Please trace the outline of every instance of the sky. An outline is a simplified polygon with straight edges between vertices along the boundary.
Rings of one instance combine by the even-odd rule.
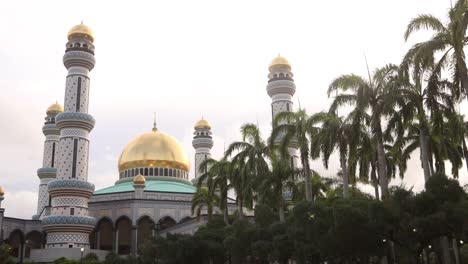
[[[398,64],[410,46],[429,37],[431,33],[420,33],[405,43],[403,35],[407,23],[418,14],[430,13],[444,19],[451,0],[396,0],[278,1],[274,0],[198,1],[32,1],[3,1],[0,11],[0,111],[0,184],[7,191],[2,206],[10,217],[29,218],[36,212],[38,183],[36,170],[41,167],[44,137],[41,130],[47,107],[56,101],[63,103],[66,71],[62,61],[68,29],[82,21],[94,30],[97,62],[90,76],[91,84],[89,113],[95,117],[96,125],[90,135],[89,180],[95,184],[97,189],[112,185],[118,179],[117,160],[126,143],[136,136],[151,129],[155,111],[159,129],[179,140],[193,162],[194,151],[191,143],[194,123],[203,116],[212,123],[215,145],[212,150],[214,158],[221,157],[225,145],[240,139],[239,127],[246,122],[258,123],[266,139],[271,127],[270,99],[266,92],[268,65],[278,53],[290,60],[297,88],[294,102],[311,113],[326,110],[330,102],[326,92],[331,81],[342,74],[353,73],[366,76],[365,54],[371,69],[390,63]],[[404,185],[420,191],[423,186],[423,177],[416,151],[404,180]],[[326,177],[336,175],[339,160],[335,158],[327,171],[318,160],[313,162],[313,167]],[[467,169],[463,168],[460,172],[460,182],[468,183]],[[402,182],[396,179],[391,183],[398,186]],[[463,105],[461,112],[467,114],[467,108]]]

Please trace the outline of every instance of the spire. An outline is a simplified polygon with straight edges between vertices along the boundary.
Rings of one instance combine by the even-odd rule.
[[[155,132],[157,131],[156,118],[156,112],[154,112],[154,119],[152,131]]]

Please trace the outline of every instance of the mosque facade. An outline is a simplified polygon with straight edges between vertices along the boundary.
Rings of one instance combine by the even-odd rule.
[[[5,210],[1,205],[5,192],[0,186],[0,242],[7,243],[12,247],[13,256],[21,263],[26,260],[49,262],[61,256],[74,259],[80,258],[82,253],[94,252],[102,258],[111,251],[121,255],[138,254],[138,248],[148,239],[156,235],[164,236],[169,233],[193,234],[207,219],[203,216],[198,220],[191,212],[191,203],[198,179],[207,169],[199,166],[203,161],[210,158],[213,144],[211,123],[203,118],[195,123],[192,144],[195,150],[194,179],[189,180],[190,165],[188,156],[177,139],[159,130],[155,122],[152,129],[137,136],[125,146],[118,161],[118,180],[111,186],[98,190],[88,181],[89,137],[96,121],[88,111],[90,84],[90,74],[96,63],[94,55],[94,36],[90,28],[82,23],[73,27],[68,33],[63,63],[67,70],[64,104],[53,103],[47,110],[42,132],[45,136],[42,167],[37,170],[39,181],[37,210],[31,219],[20,219],[4,216]],[[271,106],[272,118],[281,112],[294,110],[292,98],[296,90],[290,64],[285,58],[278,56],[270,64],[266,91],[272,100]],[[296,165],[298,158],[297,147],[293,145],[289,149],[292,163]],[[236,209],[235,200],[230,199],[228,203],[229,212],[233,214]]]

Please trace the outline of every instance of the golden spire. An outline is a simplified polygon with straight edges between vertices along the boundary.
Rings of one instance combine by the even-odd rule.
[[[155,132],[157,131],[156,118],[156,112],[154,112],[154,119],[152,131]]]

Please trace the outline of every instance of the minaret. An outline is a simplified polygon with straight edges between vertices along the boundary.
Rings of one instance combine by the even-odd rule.
[[[55,117],[56,124],[60,132],[56,162],[57,173],[55,179],[48,184],[48,190],[51,197],[51,215],[43,218],[42,223],[44,229],[47,233],[47,248],[89,248],[89,235],[95,226],[95,218],[88,216],[88,202],[94,190],[94,185],[88,182],[88,162],[89,142],[88,135],[94,126],[95,120],[88,112],[90,82],[89,74],[95,65],[93,35],[89,27],[81,23],[73,27],[69,32],[63,62],[68,71],[66,81],[64,104],[64,112]]]
[[[43,133],[45,136],[42,167],[37,172],[40,182],[38,194],[38,199],[37,214],[32,217],[33,220],[37,220],[42,218],[44,208],[49,205],[49,194],[47,188],[47,184],[51,181],[56,178],[56,163],[58,151],[59,131],[56,125],[55,120],[56,115],[63,112],[63,106],[57,103],[56,103],[49,106],[46,112],[45,122],[42,128]]]
[[[267,87],[267,92],[272,100],[271,106],[272,116],[272,122],[273,122],[277,114],[283,112],[290,112],[294,111],[292,99],[295,93],[296,88],[291,70],[291,66],[287,59],[279,55],[273,59],[269,66],[268,82]],[[298,154],[298,149],[296,145],[292,144],[289,150],[292,166],[297,168]]]
[[[194,129],[195,129],[192,144],[195,150],[195,177],[192,181],[192,183],[196,184],[199,178],[202,174],[206,172],[207,168],[200,168],[200,164],[205,160],[211,158],[211,149],[213,146],[213,140],[211,136],[212,135],[211,128],[211,124],[206,120],[203,117],[195,124]]]

